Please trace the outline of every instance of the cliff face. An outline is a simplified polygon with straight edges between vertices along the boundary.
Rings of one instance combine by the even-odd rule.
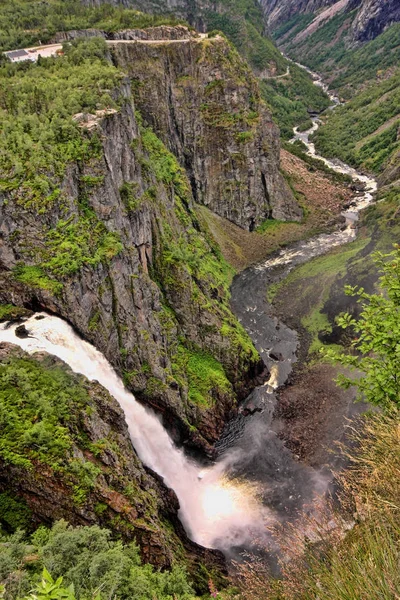
[[[44,383],[51,387],[51,402],[58,404],[57,394],[63,395],[61,402],[65,402],[70,390],[66,415],[60,417],[52,426],[63,430],[64,439],[71,443],[60,458],[49,450],[41,448],[40,435],[36,444],[25,442],[21,448],[14,440],[14,457],[6,461],[0,457],[0,494],[9,494],[18,507],[23,507],[24,527],[31,531],[41,524],[50,525],[56,520],[63,518],[73,525],[89,525],[98,524],[119,533],[126,540],[135,540],[140,547],[143,560],[162,568],[169,567],[177,559],[186,564],[196,578],[199,589],[207,589],[207,582],[200,581],[200,562],[209,569],[225,570],[223,558],[219,552],[204,549],[188,539],[177,517],[179,504],[174,492],[166,487],[158,476],[143,467],[132,446],[122,409],[101,385],[74,374],[61,360],[44,354],[35,354],[32,358],[14,345],[0,344],[0,390],[10,397],[7,378],[11,373],[17,388],[39,396],[48,393]],[[26,401],[20,419],[25,417]],[[3,454],[7,446],[7,438],[3,444]],[[7,406],[11,410],[17,408],[18,402],[14,406]],[[29,400],[28,410],[34,408]],[[52,410],[48,403],[45,411]],[[57,433],[51,438],[54,444]],[[42,409],[41,419],[46,419]]]
[[[113,60],[126,71],[133,80],[135,101],[145,119],[184,166],[190,179],[194,200],[207,206],[214,212],[251,231],[266,218],[298,220],[302,214],[279,170],[279,133],[260,97],[258,85],[249,68],[223,38],[216,37],[211,39],[195,40],[167,45],[137,44],[113,44]]]
[[[353,24],[353,36],[358,41],[366,41],[374,39],[387,27],[396,22],[400,21],[400,5],[398,0],[385,0],[383,3],[382,0],[363,0]]]
[[[269,28],[273,31],[275,28],[291,19],[294,16],[298,14],[303,14],[312,13],[335,4],[338,0],[259,0],[265,14]]]
[[[387,27],[400,20],[400,6],[398,0],[282,0],[259,0],[265,14],[269,27],[273,30],[288,21],[293,17],[300,14],[317,13],[326,8],[335,6],[342,10],[351,11],[357,8],[357,12],[351,26],[350,34],[353,41],[364,42],[374,39]]]
[[[0,193],[0,303],[48,309],[64,317],[87,339],[103,352],[138,398],[159,410],[176,438],[207,449],[218,437],[227,418],[234,414],[237,400],[247,394],[262,366],[249,340],[229,309],[228,283],[231,272],[200,226],[194,209],[189,185],[176,160],[151,131],[139,126],[132,105],[130,83],[126,79],[118,92],[119,110],[89,116],[77,115],[83,136],[97,148],[95,156],[70,164],[60,184],[61,194],[44,209],[27,203],[18,191]]]

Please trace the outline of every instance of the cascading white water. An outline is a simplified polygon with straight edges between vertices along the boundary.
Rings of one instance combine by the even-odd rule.
[[[298,127],[294,127],[294,137],[289,141],[292,143],[298,140],[307,146],[307,154],[322,161],[327,166],[338,173],[350,176],[353,181],[358,181],[364,185],[365,189],[362,197],[357,199],[355,210],[350,210],[343,213],[349,225],[358,220],[358,213],[372,202],[374,193],[377,191],[377,182],[375,178],[360,173],[352,167],[344,163],[338,159],[328,159],[317,153],[314,143],[309,138],[318,130],[321,122],[318,116],[312,118],[312,127],[306,131],[300,132]],[[340,99],[334,94],[330,92],[327,84],[323,82],[319,75],[303,65],[299,63],[294,63],[309,73],[313,78],[314,83],[317,87],[321,87],[328,96],[332,102],[330,109],[334,109],[341,104]]]
[[[205,546],[227,550],[233,546],[242,544],[254,536],[254,529],[260,530],[269,513],[257,500],[248,485],[226,481],[223,474],[228,465],[228,459],[202,471],[198,464],[188,458],[176,447],[154,412],[143,407],[126,388],[105,357],[90,344],[80,338],[66,322],[57,317],[41,313],[42,318],[31,317],[25,323],[30,337],[21,339],[15,335],[16,324],[7,328],[5,324],[0,324],[0,341],[17,344],[28,353],[43,351],[55,355],[69,365],[73,371],[84,375],[90,380],[98,380],[118,402],[124,411],[133,445],[141,460],[164,478],[165,483],[175,491],[180,503],[180,517],[192,539]],[[234,460],[232,455],[229,460]]]

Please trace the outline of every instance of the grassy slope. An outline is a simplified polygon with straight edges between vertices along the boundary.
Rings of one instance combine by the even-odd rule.
[[[308,25],[310,18],[306,19],[304,15],[296,17],[275,32],[276,41],[282,44],[289,55],[302,62],[312,69],[322,73],[324,77],[339,94],[350,102],[327,116],[326,125],[320,128],[315,137],[318,150],[327,156],[338,157],[351,164],[379,174],[397,159],[400,144],[397,139],[397,132],[400,121],[399,96],[400,24],[394,24],[374,40],[358,48],[351,45],[350,34],[351,23],[357,11],[346,13],[340,13],[321,26],[312,34],[302,40],[296,39],[297,34]]]
[[[393,154],[400,148],[400,142],[397,138],[397,131],[400,124],[400,71],[391,77],[371,84],[364,90],[357,94],[347,103],[326,116],[324,126],[320,128],[314,136],[318,150],[324,155],[332,157],[338,157],[355,166],[364,168],[374,172],[379,173]]]
[[[363,217],[361,230],[357,240],[343,247],[339,247],[328,253],[294,269],[286,279],[268,290],[268,299],[274,303],[276,309],[285,317],[285,312],[296,315],[299,327],[303,327],[307,335],[306,342],[311,356],[323,346],[318,336],[331,333],[335,323],[335,316],[341,312],[348,310],[353,301],[342,292],[345,284],[360,285],[372,291],[376,277],[376,269],[371,254],[376,251],[387,252],[391,250],[393,244],[398,241],[400,233],[400,224],[398,220],[398,190],[393,190],[387,194],[384,202],[373,205],[366,210]]]

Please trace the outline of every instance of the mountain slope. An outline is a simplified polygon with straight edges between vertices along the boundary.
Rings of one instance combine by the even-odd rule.
[[[62,60],[50,59],[38,65],[4,66],[1,95],[4,123],[12,122],[4,141],[1,168],[0,219],[0,302],[46,308],[66,318],[80,333],[106,355],[137,397],[157,408],[176,437],[207,449],[216,440],[227,418],[235,411],[237,399],[246,395],[260,367],[258,356],[244,331],[230,312],[228,287],[233,273],[198,221],[189,183],[177,160],[151,130],[142,125],[134,112],[129,79],[102,57],[109,51],[99,39],[77,43]],[[34,105],[31,101],[32,80],[37,88]]]
[[[294,0],[259,0],[271,31],[276,32],[278,36],[283,33],[283,29],[279,30],[281,26],[287,33],[296,26],[298,30],[295,35],[303,37],[302,31],[307,31],[307,36],[329,21],[338,13],[356,11],[348,25],[347,26],[350,39],[354,42],[364,42],[375,38],[393,23],[400,21],[400,7],[397,0]]]

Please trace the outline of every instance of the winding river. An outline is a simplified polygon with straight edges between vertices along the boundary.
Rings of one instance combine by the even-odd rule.
[[[243,548],[250,549],[255,538],[271,550],[275,548],[266,527],[274,522],[295,518],[299,510],[325,491],[329,483],[330,476],[301,464],[293,458],[273,429],[273,416],[277,388],[285,383],[292,369],[298,347],[298,335],[276,318],[266,300],[267,286],[282,279],[292,268],[353,239],[356,233],[353,225],[359,211],[372,200],[376,182],[338,161],[331,161],[318,157],[334,170],[349,174],[354,180],[366,184],[363,196],[356,195],[354,208],[346,212],[347,228],[328,234],[323,234],[306,241],[294,244],[260,264],[246,270],[235,278],[232,287],[232,308],[248,332],[270,372],[269,380],[253,391],[236,419],[229,423],[218,445],[219,457],[213,466],[204,469],[175,446],[155,413],[139,404],[127,390],[111,366],[100,352],[79,337],[67,323],[56,317],[45,314],[35,315],[25,322],[30,337],[23,339],[15,336],[16,325],[0,324],[0,341],[16,343],[29,353],[45,351],[58,356],[75,371],[101,383],[119,403],[124,410],[134,448],[144,463],[161,475],[168,486],[175,490],[180,502],[180,516],[190,536],[198,543],[223,550],[229,556],[236,556]],[[311,155],[317,156],[310,135],[320,126],[317,116],[310,131],[295,133],[294,140],[299,139],[305,143]],[[320,79],[315,78],[316,85],[323,85]],[[338,101],[332,97],[333,105]]]

